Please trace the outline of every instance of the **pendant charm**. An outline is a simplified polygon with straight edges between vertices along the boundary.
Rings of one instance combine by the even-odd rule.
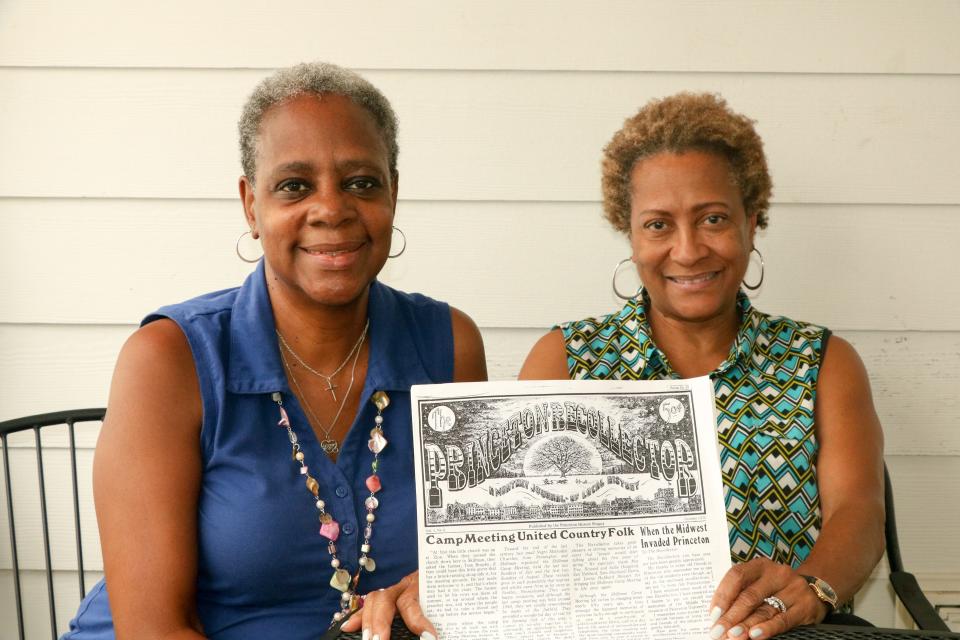
[[[337,441],[332,439],[325,439],[321,441],[321,447],[327,454],[333,453],[337,453],[339,450],[339,445]]]
[[[389,405],[390,401],[388,395],[382,391],[378,391],[373,394],[371,398],[371,402],[376,406],[379,411],[383,411]]]
[[[320,534],[332,541],[336,541],[339,535],[340,529],[339,524],[334,520],[329,521],[331,522],[323,523],[319,530]]]
[[[330,581],[330,586],[342,592],[345,592],[349,586],[350,582],[350,575],[346,570],[338,569],[334,573]]]
[[[334,402],[338,401],[335,390],[339,386],[333,384],[331,379],[326,378],[327,386],[326,391],[330,392],[333,398]]]
[[[368,447],[371,452],[375,454],[380,454],[387,444],[387,441],[383,434],[382,430],[378,427],[370,431],[370,438],[368,442]]]

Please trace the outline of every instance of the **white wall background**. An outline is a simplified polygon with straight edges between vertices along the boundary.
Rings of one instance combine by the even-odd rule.
[[[162,2],[4,0],[0,13],[0,419],[66,408],[104,405],[116,352],[142,316],[160,305],[239,283],[249,268],[233,255],[235,238],[245,229],[235,187],[239,170],[235,125],[244,96],[272,69],[304,60],[325,59],[359,70],[391,97],[401,121],[400,194],[397,221],[410,241],[405,255],[389,264],[382,277],[395,286],[443,298],[474,316],[485,334],[491,378],[512,379],[532,342],[553,323],[608,311],[618,305],[609,289],[610,270],[629,250],[599,217],[599,153],[614,130],[647,99],[686,89],[717,91],[755,120],[765,140],[776,189],[769,230],[758,238],[768,271],[756,304],[762,309],[824,324],[854,343],[867,363],[887,439],[887,460],[895,481],[901,538],[906,563],[941,601],[960,604],[960,549],[953,543],[960,524],[957,490],[960,485],[960,257],[960,4],[959,0],[815,2],[518,1],[354,2]],[[58,493],[58,592],[63,623],[75,610],[68,508]],[[883,627],[900,624],[881,565],[859,600],[858,611]],[[12,611],[7,540],[0,545],[0,635],[12,636]],[[21,542],[31,568],[42,569],[35,524]],[[38,621],[45,611],[45,591],[36,573],[30,619]],[[34,476],[20,471],[20,491],[33,492]],[[12,451],[15,466],[33,454],[23,447]],[[31,632],[47,634],[41,622],[31,622]],[[83,516],[92,532],[93,510]]]

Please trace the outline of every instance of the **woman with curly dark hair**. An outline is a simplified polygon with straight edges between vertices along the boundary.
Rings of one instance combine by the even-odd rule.
[[[823,327],[757,311],[742,289],[758,289],[763,279],[763,260],[755,244],[756,229],[766,227],[772,185],[761,141],[750,119],[732,111],[719,95],[682,93],[648,103],[617,132],[604,150],[602,187],[607,221],[628,237],[642,286],[620,310],[605,316],[561,324],[537,342],[522,368],[520,379],[670,379],[709,375],[714,382],[721,461],[733,568],[722,578],[711,602],[711,638],[766,638],[801,624],[842,620],[840,611],[864,583],[883,551],[883,438],[863,364],[851,345]],[[760,275],[744,281],[752,253],[759,257]]]

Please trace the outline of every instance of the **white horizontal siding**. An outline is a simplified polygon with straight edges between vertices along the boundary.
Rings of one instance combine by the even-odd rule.
[[[600,150],[624,119],[650,98],[685,90],[720,91],[734,107],[756,119],[769,155],[777,202],[960,204],[960,165],[954,161],[960,138],[955,116],[960,110],[960,83],[957,76],[919,75],[835,75],[519,72],[376,71],[365,74],[392,99],[400,118],[400,195],[413,200],[598,201]],[[243,100],[265,72],[257,70],[82,69],[0,68],[0,136],[6,147],[0,158],[0,194],[7,196],[76,197],[234,198],[239,171],[235,125]]]
[[[238,201],[36,199],[0,199],[0,223],[6,231],[6,249],[0,253],[0,271],[12,275],[0,280],[0,323],[135,323],[156,307],[208,291],[238,285],[251,268],[234,255],[235,239],[246,229]],[[401,258],[389,261],[381,278],[401,289],[426,292],[460,307],[485,327],[548,327],[557,322],[603,313],[619,305],[609,286],[614,265],[629,254],[628,243],[601,220],[597,203],[464,202],[402,201],[395,222],[404,230],[409,245]],[[777,205],[772,209],[770,229],[759,234],[757,244],[765,256],[766,283],[755,299],[759,308],[830,326],[833,330],[960,331],[960,315],[951,300],[960,300],[960,278],[945,275],[960,272],[960,206],[852,205]]]
[[[30,66],[221,67],[269,68],[317,58],[345,61],[355,68],[511,69],[562,70],[746,71],[858,73],[960,73],[960,47],[952,29],[960,22],[960,7],[951,0],[849,0],[729,1],[673,0],[605,0],[599,2],[420,0],[402,2],[301,3],[281,8],[274,4],[173,1],[150,4],[95,0],[68,4],[53,0],[6,0],[0,16],[0,64]]]

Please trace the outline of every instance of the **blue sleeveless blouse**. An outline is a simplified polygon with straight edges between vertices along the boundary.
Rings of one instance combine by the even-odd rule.
[[[449,306],[424,296],[399,292],[378,282],[372,283],[369,298],[369,362],[358,413],[335,464],[325,455],[286,379],[279,352],[262,262],[241,287],[208,294],[180,304],[161,308],[142,323],[168,317],[178,324],[187,337],[196,364],[203,404],[201,439],[203,473],[198,506],[198,549],[197,606],[206,636],[220,640],[317,639],[339,608],[340,594],[328,584],[332,573],[326,540],[318,534],[318,512],[294,461],[285,429],[276,426],[280,415],[270,395],[279,390],[327,509],[342,527],[337,543],[342,568],[356,572],[367,512],[363,504],[372,456],[366,445],[377,412],[369,399],[376,390],[387,391],[392,404],[384,411],[383,431],[389,443],[379,458],[382,483],[370,554],[376,561],[375,573],[361,572],[360,593],[392,585],[417,568],[413,449],[409,391],[411,385],[450,382],[453,377],[453,338]],[[73,640],[114,638],[106,588],[101,580],[84,599],[65,639]]]
[[[809,554],[820,531],[821,515],[815,465],[817,450],[814,415],[817,380],[830,331],[818,326],[766,314],[754,309],[743,291],[738,293],[739,330],[726,359],[710,376],[714,384],[720,457],[732,560],[738,563],[760,555],[796,568]],[[679,378],[663,352],[654,343],[646,312],[649,299],[644,291],[617,312],[605,316],[561,324],[571,379],[645,380]]]

